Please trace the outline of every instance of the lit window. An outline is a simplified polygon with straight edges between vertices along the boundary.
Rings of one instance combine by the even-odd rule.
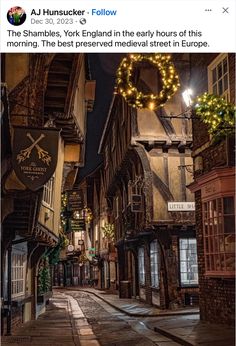
[[[209,92],[215,95],[218,95],[224,97],[228,102],[229,100],[229,72],[228,55],[226,54],[220,54],[208,67],[208,84]]]
[[[157,288],[159,287],[159,247],[156,239],[150,245],[150,256],[151,274],[151,286]]]
[[[197,254],[197,250],[196,239],[192,238],[180,238],[179,241],[180,263],[180,278],[181,286],[185,286],[198,285],[198,275]]]
[[[138,249],[138,256],[139,272],[139,282],[141,285],[145,285],[145,270],[144,253],[144,248],[142,247]]]
[[[12,254],[12,269],[11,267],[12,283],[11,292],[13,298],[24,295],[25,291],[25,276],[26,264],[25,255],[20,252],[15,252],[13,253]]]
[[[205,260],[206,274],[210,275],[225,276],[233,276],[235,268],[235,223],[234,200],[233,196],[216,199],[203,203],[203,220],[204,242]]]
[[[43,203],[47,205],[48,207],[53,208],[53,201],[54,183],[54,177],[53,177],[44,185],[43,196],[43,200],[42,198]]]

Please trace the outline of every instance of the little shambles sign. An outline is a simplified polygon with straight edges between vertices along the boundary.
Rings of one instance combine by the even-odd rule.
[[[195,211],[195,202],[168,202],[168,211]]]
[[[58,153],[59,130],[44,128],[40,129],[24,128],[14,127],[13,154],[13,167],[18,178],[26,187],[33,191],[40,189],[51,177],[56,169]]]

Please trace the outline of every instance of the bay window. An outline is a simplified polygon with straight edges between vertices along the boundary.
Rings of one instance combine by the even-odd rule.
[[[203,203],[203,226],[204,244],[205,260],[206,274],[211,275],[217,275],[228,276],[234,275],[235,265],[235,226],[234,197],[232,196],[227,196],[229,197],[217,198]]]

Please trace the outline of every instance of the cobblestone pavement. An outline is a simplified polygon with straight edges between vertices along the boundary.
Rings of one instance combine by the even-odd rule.
[[[67,291],[66,294],[71,296],[76,299],[82,310],[101,346],[151,346],[155,345],[164,346],[176,346],[180,344],[173,341],[164,336],[163,336],[148,329],[142,322],[140,318],[132,317],[126,315],[116,310],[100,299],[87,293],[75,291]]]

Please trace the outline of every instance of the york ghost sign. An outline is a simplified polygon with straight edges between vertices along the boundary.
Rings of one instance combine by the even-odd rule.
[[[51,177],[56,169],[58,153],[58,149],[59,131],[55,129],[42,128],[42,129],[15,127],[14,129],[13,152],[13,167],[18,178],[26,187],[33,191],[35,191],[42,187]]]

